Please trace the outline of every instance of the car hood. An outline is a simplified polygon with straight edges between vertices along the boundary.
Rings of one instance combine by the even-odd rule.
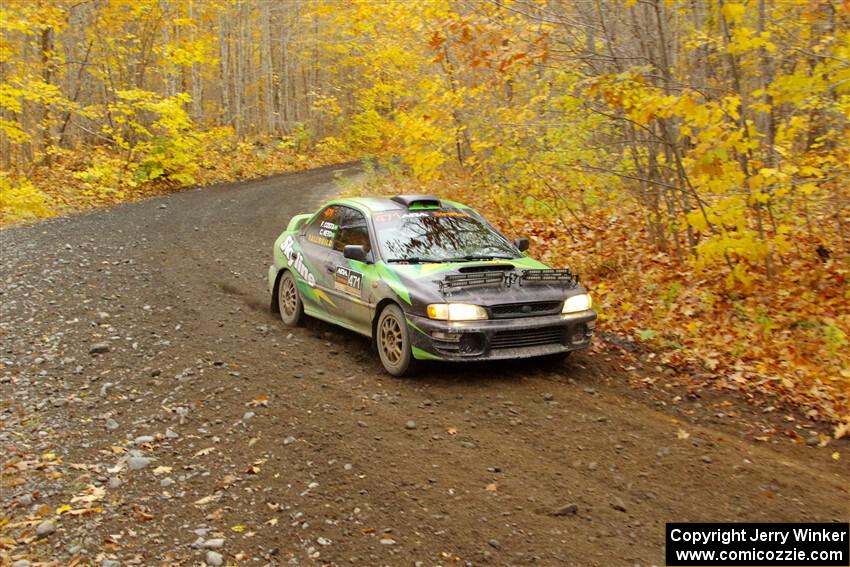
[[[455,274],[487,272],[520,274],[526,269],[550,269],[546,264],[528,257],[506,260],[497,260],[454,263],[396,264],[380,264],[383,278],[401,298],[410,304],[416,312],[424,312],[424,306],[430,303],[449,302],[460,302],[488,306],[507,303],[516,303],[540,301],[559,301],[567,297],[585,291],[580,286],[572,287],[560,284],[546,284],[538,283],[521,285],[516,281],[509,285],[505,284],[487,287],[453,289],[446,293],[441,292],[440,283],[446,276]]]

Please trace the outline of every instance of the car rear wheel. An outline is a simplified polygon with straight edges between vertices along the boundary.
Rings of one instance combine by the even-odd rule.
[[[278,286],[278,300],[280,315],[282,320],[286,325],[293,326],[297,326],[301,324],[304,316],[303,305],[299,296],[295,279],[291,272],[285,271],[281,276]]]
[[[389,374],[399,377],[411,374],[415,370],[416,362],[412,355],[410,338],[404,314],[397,305],[388,305],[380,313],[376,331],[376,344],[380,359],[385,369]]]

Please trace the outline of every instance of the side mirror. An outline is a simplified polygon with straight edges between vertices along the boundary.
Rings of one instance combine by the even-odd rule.
[[[343,255],[345,258],[359,261],[363,262],[367,262],[367,253],[365,247],[362,245],[346,245],[343,250]]]
[[[529,239],[526,237],[521,237],[514,240],[514,246],[522,252],[528,250],[529,246]]]

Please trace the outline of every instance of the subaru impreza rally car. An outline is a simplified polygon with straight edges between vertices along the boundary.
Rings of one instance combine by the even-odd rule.
[[[274,261],[268,270],[272,309],[288,325],[299,325],[306,314],[371,337],[386,371],[395,376],[406,375],[421,360],[469,361],[567,354],[589,346],[596,317],[586,290],[579,285],[578,277],[567,269],[554,269],[523,254],[528,247],[527,237],[510,242],[469,206],[428,195],[401,195],[389,198],[348,198],[331,200],[314,213],[294,216],[273,246]]]

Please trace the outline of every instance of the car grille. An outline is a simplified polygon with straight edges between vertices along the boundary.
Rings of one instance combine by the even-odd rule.
[[[493,335],[490,345],[491,349],[516,348],[555,344],[563,344],[564,340],[563,327],[548,327],[534,329],[501,331],[497,332]]]
[[[536,302],[518,303],[494,305],[490,309],[493,318],[510,318],[535,316],[558,313],[562,305],[562,301],[546,301],[544,302]]]

